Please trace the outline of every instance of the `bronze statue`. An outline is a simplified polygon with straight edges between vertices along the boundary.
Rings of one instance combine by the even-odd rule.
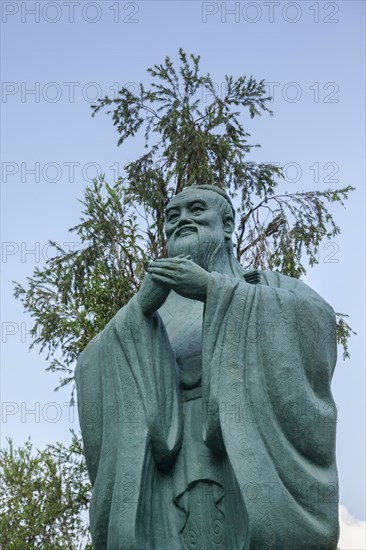
[[[336,408],[329,388],[336,361],[335,316],[331,307],[315,292],[299,280],[276,273],[244,270],[233,256],[234,210],[229,196],[216,186],[204,185],[187,188],[173,198],[166,209],[166,232],[169,257],[151,262],[140,290],[80,355],[76,371],[79,413],[88,470],[93,488],[90,516],[93,545],[96,550],[261,549],[285,550],[336,549],[338,538],[338,483],[335,456]]]

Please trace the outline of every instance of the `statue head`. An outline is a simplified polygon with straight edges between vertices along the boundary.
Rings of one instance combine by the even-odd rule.
[[[208,271],[232,272],[230,265],[236,262],[233,255],[232,233],[234,229],[235,213],[230,197],[220,188],[210,185],[195,185],[185,188],[171,200],[166,209],[166,223],[165,228],[168,244],[168,253],[170,257],[182,254],[191,255],[193,260]]]

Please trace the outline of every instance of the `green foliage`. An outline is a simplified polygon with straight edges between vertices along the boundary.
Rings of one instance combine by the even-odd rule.
[[[340,231],[328,209],[331,205],[344,203],[353,188],[348,186],[337,189],[278,192],[283,172],[274,165],[246,160],[253,148],[244,124],[245,116],[252,118],[270,112],[263,79],[258,82],[253,78],[225,76],[225,96],[220,96],[210,75],[200,75],[199,56],[189,56],[179,50],[180,66],[176,69],[168,56],[163,64],[147,69],[152,80],[150,88],[140,85],[138,95],[123,87],[115,100],[106,97],[93,106],[93,116],[106,106],[119,135],[119,145],[143,131],[146,151],[136,160],[126,164],[124,178],[110,186],[102,176],[85,189],[81,222],[69,230],[77,240],[75,250],[67,250],[51,241],[58,253],[28,279],[27,289],[15,282],[15,295],[34,319],[32,345],[46,351],[51,361],[47,370],[60,372],[60,387],[72,382],[77,355],[137,291],[144,276],[146,263],[151,258],[167,256],[164,229],[164,210],[171,198],[185,186],[210,183],[226,189],[237,206],[237,225],[234,242],[236,256],[244,268],[274,270],[295,277],[306,274],[305,264],[312,266],[318,262],[319,247],[323,240],[335,237]],[[29,548],[91,548],[88,531],[80,515],[88,506],[90,489],[80,443],[75,436],[69,449],[58,443],[34,454],[30,441],[16,451],[9,440],[9,449],[0,451],[1,483],[0,546],[11,550]],[[343,358],[349,357],[348,340],[353,331],[345,320],[348,315],[338,314],[337,339],[344,349]]]
[[[343,348],[343,358],[344,360],[350,357],[348,349],[348,342],[349,338],[352,334],[356,335],[357,333],[353,331],[349,324],[344,319],[350,317],[346,314],[340,313],[336,313],[337,319],[338,319],[336,337],[337,335],[337,341]]]
[[[56,244],[57,255],[29,278],[27,290],[16,282],[15,293],[34,320],[33,343],[46,350],[52,359],[48,370],[61,372],[60,385],[72,382],[75,362],[78,354],[138,289],[144,274],[147,259],[166,256],[166,242],[164,232],[164,210],[170,199],[185,186],[208,183],[227,189],[237,206],[238,219],[234,245],[236,256],[244,268],[274,270],[297,278],[306,273],[305,264],[317,264],[319,247],[323,240],[337,236],[340,231],[328,207],[338,203],[344,205],[352,186],[326,190],[279,192],[282,170],[273,165],[246,160],[254,146],[248,142],[250,135],[245,128],[245,117],[253,118],[270,111],[263,80],[257,82],[254,78],[225,76],[225,95],[220,98],[210,74],[200,75],[199,56],[188,55],[179,50],[180,65],[176,69],[168,56],[163,64],[147,69],[152,81],[148,88],[141,84],[136,95],[123,86],[116,99],[103,98],[93,108],[93,115],[107,106],[119,136],[119,146],[142,131],[145,141],[145,152],[136,160],[126,164],[124,178],[109,186],[102,177],[85,190],[83,216],[79,224],[70,230],[78,239],[78,248],[69,252]],[[352,331],[340,313],[338,327],[338,342],[343,345],[344,357],[348,356],[347,340]]]
[[[200,57],[192,55],[188,58],[184,50],[179,50],[180,66],[177,70],[168,56],[163,63],[147,70],[153,80],[149,89],[140,83],[138,94],[133,94],[126,87],[122,87],[116,99],[103,98],[93,107],[93,115],[105,107],[114,106],[106,112],[112,115],[113,122],[120,137],[118,141],[119,146],[139,132],[144,131],[146,152],[136,160],[125,165],[127,184],[132,203],[143,206],[155,246],[153,251],[158,255],[164,255],[166,247],[163,231],[163,211],[169,200],[186,185],[210,183],[226,189],[239,205],[237,209],[239,219],[236,244],[236,257],[244,266],[250,268],[276,269],[287,276],[299,277],[306,272],[304,262],[306,256],[310,265],[316,264],[319,245],[324,238],[330,239],[340,234],[326,203],[344,203],[353,187],[281,194],[276,193],[282,174],[282,170],[273,164],[248,162],[247,156],[255,146],[247,142],[250,135],[245,129],[243,119],[246,115],[252,118],[266,112],[273,114],[267,105],[271,98],[266,96],[264,80],[257,82],[254,78],[225,76],[224,95],[220,96],[210,74],[200,75],[199,65]]]
[[[148,181],[148,190],[159,194],[162,202],[185,186],[208,183],[222,187],[231,186],[235,189],[241,186],[241,182],[245,177],[248,190],[259,190],[265,181],[270,181],[270,174],[279,170],[273,165],[248,166],[244,161],[244,157],[254,147],[246,141],[250,134],[246,132],[239,118],[240,112],[237,108],[248,108],[250,117],[261,114],[261,110],[271,112],[266,105],[270,98],[265,96],[265,85],[263,80],[258,83],[253,77],[247,78],[243,76],[234,81],[233,77],[225,76],[226,92],[221,99],[215,88],[215,84],[209,74],[203,76],[199,75],[199,56],[190,55],[190,61],[184,51],[179,51],[181,66],[178,74],[168,56],[165,60],[165,65],[156,65],[147,71],[155,80],[148,91],[141,83],[138,95],[134,95],[126,87],[120,90],[118,99],[111,100],[107,97],[99,101],[99,106],[93,106],[94,114],[103,107],[112,103],[118,105],[113,112],[113,120],[120,137],[118,142],[119,146],[129,137],[134,135],[144,126],[147,152],[134,162],[127,164],[126,168],[131,188],[138,198],[147,198],[144,192]],[[202,91],[213,98],[205,107],[203,106]],[[149,149],[149,140],[153,134],[158,134],[158,139]]]
[[[67,549],[74,550],[82,548],[88,550],[92,549],[87,523],[80,515],[86,511],[90,498],[90,487],[80,442],[74,434],[70,448],[59,443],[47,446],[45,450],[34,450],[29,439],[22,447],[15,449],[11,440],[8,440],[9,448],[0,450],[0,548],[9,550],[40,549],[44,550]]]
[[[57,254],[51,259],[47,261],[45,269],[36,269],[32,277],[28,278],[28,290],[15,282],[15,296],[21,299],[26,310],[30,312],[35,321],[32,330],[33,341],[31,347],[39,345],[41,350],[48,350],[47,358],[52,357],[52,361],[46,370],[62,372],[64,377],[60,379],[60,387],[69,383],[73,378],[73,368],[78,355],[86,345],[129,300],[138,289],[142,278],[145,253],[139,243],[143,238],[139,235],[135,215],[128,213],[124,203],[124,190],[119,182],[112,189],[102,177],[86,189],[81,221],[69,231],[76,236],[75,250],[66,250],[53,242],[49,243],[57,249]]]

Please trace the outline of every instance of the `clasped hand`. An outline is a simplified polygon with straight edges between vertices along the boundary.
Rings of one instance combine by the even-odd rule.
[[[147,271],[152,277],[155,282],[176,292],[182,296],[187,298],[205,301],[206,299],[208,280],[209,273],[193,261],[190,256],[181,255],[176,257],[159,259],[149,262]]]

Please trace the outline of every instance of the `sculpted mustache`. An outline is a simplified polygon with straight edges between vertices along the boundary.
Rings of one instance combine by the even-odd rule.
[[[196,226],[190,225],[185,225],[179,228],[175,231],[175,234],[179,236],[181,232],[185,230],[186,229],[190,229],[197,230]]]

